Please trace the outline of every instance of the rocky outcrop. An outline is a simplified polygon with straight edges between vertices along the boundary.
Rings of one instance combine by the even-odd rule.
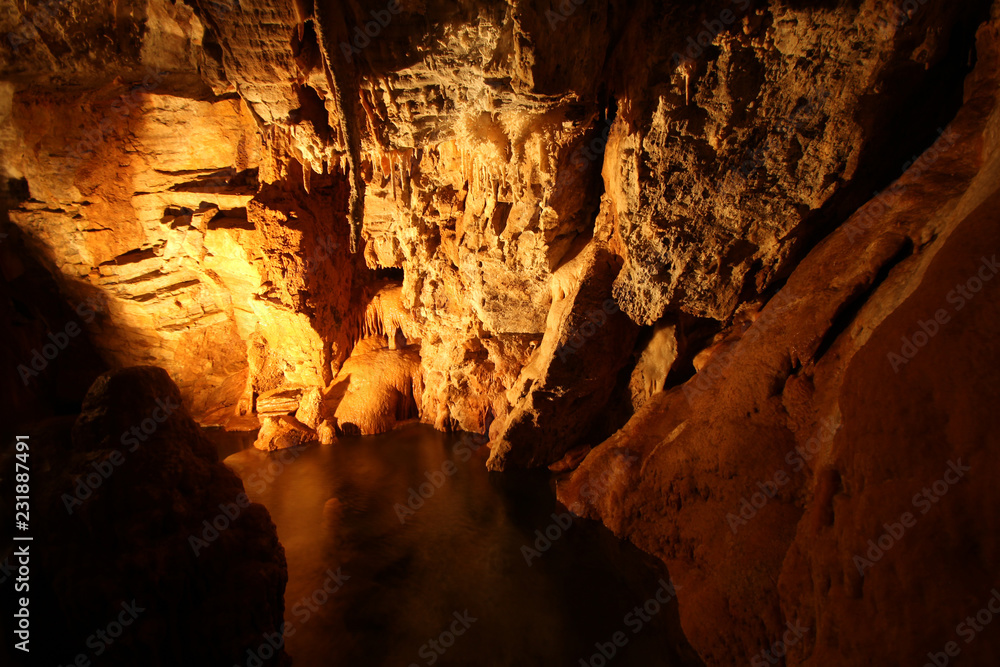
[[[693,379],[656,396],[619,432],[597,448],[559,489],[561,499],[664,559],[679,582],[682,624],[693,646],[711,664],[730,664],[787,653],[787,664],[862,665],[876,661],[921,663],[953,642],[965,659],[985,664],[1000,654],[995,636],[981,636],[960,624],[984,607],[998,578],[994,516],[970,508],[991,505],[990,471],[997,463],[992,406],[998,398],[992,370],[997,351],[987,335],[1000,315],[995,296],[998,182],[1000,151],[995,132],[1000,114],[1000,25],[995,21],[978,32],[976,70],[965,83],[965,105],[940,139],[888,189],[846,221],[803,260],[780,291],[709,356]]]
[[[24,145],[54,156],[42,162],[23,161],[31,198],[11,215],[73,302],[97,301],[103,314],[86,324],[92,339],[112,366],[155,363],[172,370],[197,415],[225,406],[236,408],[245,390],[248,369],[245,338],[257,326],[245,293],[262,279],[236,239],[248,233],[246,205],[252,198],[257,157],[249,118],[236,100],[211,103],[148,93],[140,87],[133,91],[117,89],[121,96],[101,95],[99,100],[45,93],[33,98],[19,96],[8,119],[23,130]],[[88,140],[89,123],[68,127],[56,119],[62,114],[97,119],[102,132]],[[131,113],[123,117],[111,108],[124,99]],[[219,135],[234,137],[232,142],[214,142]]]
[[[352,282],[331,275],[352,273],[343,267],[361,260],[348,258],[345,232],[338,233],[327,205],[306,199],[298,175],[287,182],[287,165],[261,164],[259,140],[247,108],[238,100],[195,101],[140,89],[94,93],[98,100],[61,100],[82,117],[97,112],[103,123],[122,99],[134,106],[121,127],[111,127],[92,144],[80,136],[86,127],[48,130],[58,125],[50,93],[37,100],[21,95],[10,113],[23,130],[22,140],[34,142],[51,156],[39,162],[24,158],[31,199],[11,214],[72,300],[98,299],[106,315],[88,324],[88,330],[107,362],[116,367],[151,362],[170,370],[202,423],[226,423],[231,416],[254,413],[254,396],[287,386],[322,386],[332,378],[331,362],[341,363],[350,352]],[[283,174],[282,179],[257,193],[259,169]],[[337,189],[329,177],[313,184],[313,192],[336,199]],[[324,280],[339,287],[317,299],[315,285]],[[63,155],[57,145],[81,146],[90,153]],[[36,125],[41,114],[46,126]]]
[[[615,57],[622,72],[620,95],[627,102],[606,132],[604,176],[625,266],[614,287],[622,308],[637,322],[649,325],[676,309],[722,321],[784,277],[801,255],[831,224],[870,197],[871,189],[860,185],[884,178],[926,145],[919,143],[930,128],[909,125],[954,113],[941,104],[952,99],[956,88],[947,89],[947,77],[959,78],[966,52],[943,36],[940,26],[960,25],[982,15],[987,3],[956,5],[925,3],[903,9],[874,2],[807,7],[794,2],[762,4],[738,0],[683,9],[646,6],[640,20],[631,21]]]
[[[489,465],[495,469],[547,465],[558,460],[586,434],[594,429],[615,385],[608,380],[615,378],[629,357],[638,329],[619,309],[611,294],[610,287],[620,267],[606,248],[591,242],[556,272],[553,278],[552,305],[544,337],[507,397],[511,407],[510,412],[495,422],[490,432],[492,450]]]
[[[161,368],[134,367],[101,375],[90,389],[77,421],[50,422],[29,432],[33,474],[32,613],[32,654],[51,664],[71,664],[81,652],[93,659],[98,642],[92,635],[120,617],[123,604],[131,610],[111,643],[101,645],[101,662],[120,665],[241,664],[271,637],[281,636],[287,575],[284,554],[266,508],[248,501],[241,481],[222,463],[184,407],[178,388]],[[279,655],[262,662],[277,665]]]

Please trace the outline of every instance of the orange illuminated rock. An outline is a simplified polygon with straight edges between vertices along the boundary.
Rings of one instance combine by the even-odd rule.
[[[281,415],[279,416],[266,416],[262,418],[260,427],[254,446],[259,449],[267,451],[272,451],[318,441],[318,435],[314,430],[303,424],[292,415]]]
[[[139,1],[130,9],[95,0],[82,12],[60,12],[31,44],[15,37],[48,5],[30,0],[9,4],[0,55],[0,152],[6,208],[21,240],[71,304],[100,304],[83,329],[108,367],[155,364],[169,371],[196,420],[235,429],[261,425],[257,446],[265,450],[393,429],[403,419],[490,435],[490,468],[549,467],[560,474],[559,497],[670,564],[686,634],[708,665],[766,662],[790,623],[806,628],[783,658],[787,664],[917,663],[944,645],[966,607],[982,598],[974,583],[998,577],[993,492],[982,475],[994,462],[995,284],[980,277],[979,297],[949,295],[993,259],[997,163],[997,2],[841,2],[590,0],[553,14],[530,2],[403,2],[385,32],[347,59],[340,48],[362,12],[355,3]],[[967,477],[863,577],[851,560],[908,508],[911,486],[929,483],[955,458],[973,462]],[[9,361],[28,357],[54,324],[11,296],[0,305],[12,342]],[[983,634],[962,658],[992,665],[994,640]],[[4,274],[19,271],[9,248],[1,248]]]
[[[416,407],[420,399],[422,388],[419,348],[410,346],[402,349],[379,349],[352,356],[345,362],[323,399],[322,414],[332,421],[341,433],[363,435],[381,433],[392,429],[397,422],[418,417]]]
[[[943,136],[880,197],[866,204],[813,250],[746,329],[738,325],[690,380],[653,397],[618,433],[593,450],[574,473],[559,484],[559,500],[665,560],[678,584],[682,625],[689,640],[708,664],[767,663],[781,651],[787,664],[827,665],[922,664],[956,640],[956,627],[983,606],[1000,575],[994,474],[998,465],[996,343],[991,333],[1000,321],[1000,269],[992,250],[1000,247],[1000,146],[995,129],[1000,123],[1000,25],[996,20],[979,31],[977,66],[965,85],[965,104]],[[1000,655],[1000,634],[982,634],[961,647],[962,659],[989,665]],[[622,466],[623,457],[635,457],[636,465]]]

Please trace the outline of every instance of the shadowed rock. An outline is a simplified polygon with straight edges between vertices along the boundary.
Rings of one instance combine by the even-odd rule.
[[[32,654],[67,665],[81,652],[96,658],[86,639],[118,618],[124,603],[142,609],[99,659],[105,665],[239,665],[269,637],[280,639],[287,574],[284,553],[265,507],[249,503],[240,480],[221,462],[181,402],[179,390],[164,370],[154,367],[133,367],[101,375],[89,391],[71,432],[66,420],[38,429],[32,438],[37,504],[33,590],[32,611],[37,622]],[[263,664],[278,664],[276,656]]]

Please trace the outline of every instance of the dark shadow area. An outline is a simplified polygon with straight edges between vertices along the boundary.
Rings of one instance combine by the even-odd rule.
[[[69,304],[48,269],[39,261],[24,234],[9,221],[9,210],[29,198],[26,180],[5,180],[0,192],[0,338],[4,343],[0,352],[0,384],[4,398],[0,407],[0,434],[7,442],[21,425],[54,416],[79,413],[83,397],[91,383],[107,367],[86,334],[87,325],[102,315],[103,305],[100,299]]]
[[[384,665],[428,664],[433,654],[436,665],[576,665],[613,650],[607,664],[644,666],[698,664],[682,638],[673,595],[659,591],[668,604],[648,603],[669,579],[663,566],[594,522],[578,519],[557,505],[547,472],[540,471],[518,474],[487,473],[475,435],[439,433],[424,425],[411,425],[380,436],[339,439],[332,447],[311,446],[269,454],[250,449],[225,460],[242,478],[252,499],[268,507],[286,551],[290,576],[286,597],[287,649],[297,665],[343,664]],[[658,611],[643,618],[634,608],[647,604]],[[466,628],[455,619],[475,618]],[[625,646],[612,645],[617,631]]]

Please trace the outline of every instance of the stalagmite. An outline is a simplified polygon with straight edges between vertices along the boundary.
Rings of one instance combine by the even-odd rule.
[[[412,349],[403,347],[398,349],[384,349],[371,351],[351,356],[344,364],[324,398],[321,415],[335,424],[339,431],[346,434],[375,434],[391,430],[396,423],[417,416],[417,406],[422,400],[423,384],[419,353]]]

